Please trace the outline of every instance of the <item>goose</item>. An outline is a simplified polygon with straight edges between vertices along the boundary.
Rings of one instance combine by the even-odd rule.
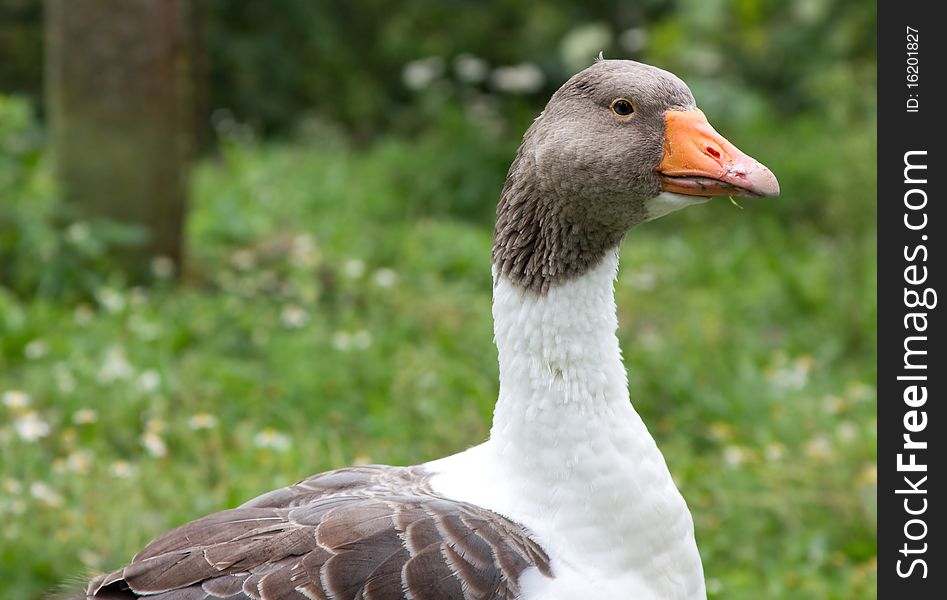
[[[498,349],[500,387],[488,441],[457,454],[415,466],[357,466],[318,474],[230,509],[206,516],[157,537],[121,569],[95,577],[88,586],[85,599],[209,600],[213,599],[312,600],[481,600],[684,599],[706,598],[703,570],[690,513],[655,442],[631,402],[618,341],[614,291],[620,242],[633,227],[717,196],[772,197],[780,190],[772,171],[739,150],[711,127],[686,84],[668,71],[628,60],[599,60],[562,84],[524,135],[500,195],[492,250],[495,342]]]

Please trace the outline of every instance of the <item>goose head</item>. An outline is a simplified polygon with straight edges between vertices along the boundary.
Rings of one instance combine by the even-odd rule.
[[[711,127],[686,84],[673,74],[646,64],[624,60],[601,60],[570,78],[553,96],[527,132],[509,172],[500,200],[494,240],[494,264],[498,273],[528,289],[542,293],[558,283],[580,275],[619,243],[630,228],[687,206],[705,202],[714,196],[769,197],[779,195],[779,185],[771,170],[740,150]]]

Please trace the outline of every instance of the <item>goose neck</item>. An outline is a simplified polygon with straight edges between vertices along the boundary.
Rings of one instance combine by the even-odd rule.
[[[626,376],[616,335],[617,321],[614,294],[614,283],[618,265],[617,248],[605,252],[600,262],[578,277],[551,287],[541,294],[517,285],[500,273],[495,275],[493,314],[500,369],[500,390],[491,439],[532,440],[538,443],[561,443],[569,430],[575,427],[575,421],[612,423],[617,415],[625,415],[630,408]]]

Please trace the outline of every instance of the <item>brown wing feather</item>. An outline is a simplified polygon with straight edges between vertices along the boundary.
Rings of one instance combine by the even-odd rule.
[[[265,494],[237,508],[216,513],[182,526],[155,539],[124,568],[91,581],[86,600],[148,598],[154,600],[398,600],[409,597],[419,600],[508,600],[519,595],[518,578],[530,566],[551,577],[548,556],[523,527],[491,511],[436,496],[428,486],[424,469],[371,466],[350,468],[317,475],[295,485]]]

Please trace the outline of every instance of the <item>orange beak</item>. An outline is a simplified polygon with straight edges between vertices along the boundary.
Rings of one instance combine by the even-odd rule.
[[[666,112],[664,156],[657,168],[664,190],[680,194],[700,196],[731,196],[771,197],[779,195],[779,184],[772,172],[756,160],[745,154],[714,130],[700,109],[685,110],[670,110]]]

